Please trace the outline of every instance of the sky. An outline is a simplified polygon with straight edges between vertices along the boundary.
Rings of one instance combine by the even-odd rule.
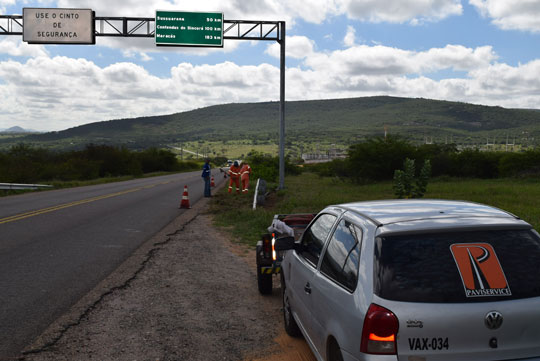
[[[287,101],[344,98],[382,95],[455,101],[510,108],[540,108],[540,0],[182,0],[55,0],[0,0],[0,15],[21,15],[24,8],[90,8],[99,16],[154,17],[156,10],[223,12],[225,20],[257,20],[286,21],[286,78],[285,95]],[[0,130],[15,126],[38,131],[58,131],[88,123],[123,118],[176,113],[219,104],[253,102],[279,101],[279,43],[271,41],[225,40],[223,48],[156,47],[154,39],[97,37],[95,45],[36,45],[23,42],[21,36],[0,35]],[[0,18],[0,26],[6,27],[6,22]]]

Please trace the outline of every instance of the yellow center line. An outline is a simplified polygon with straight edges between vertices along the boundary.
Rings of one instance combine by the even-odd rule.
[[[8,223],[47,213],[79,205],[93,202],[126,194],[154,187],[159,184],[155,184],[142,187],[134,188],[119,192],[95,197],[81,200],[37,210],[19,214],[3,218],[0,218],[0,224]],[[168,182],[160,184],[166,184],[170,182]]]

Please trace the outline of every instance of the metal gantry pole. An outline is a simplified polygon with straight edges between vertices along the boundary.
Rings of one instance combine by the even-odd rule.
[[[285,163],[285,34],[285,23],[283,20],[280,24],[280,40],[278,41],[280,45],[280,128],[279,133],[280,133],[279,156],[279,189],[284,189]]]

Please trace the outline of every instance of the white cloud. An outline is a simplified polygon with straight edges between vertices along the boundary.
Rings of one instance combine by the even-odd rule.
[[[491,46],[484,46],[473,49],[458,45],[448,45],[444,48],[434,48],[427,51],[415,54],[416,61],[421,69],[419,73],[423,72],[436,71],[443,69],[451,69],[457,71],[470,71],[478,68],[485,67],[497,59],[497,56]]]
[[[489,64],[497,58],[490,46],[479,47],[475,49],[468,48],[458,45],[448,45],[443,48],[434,48],[424,52],[417,52],[378,45],[373,46],[363,45],[357,45],[344,50],[338,50],[331,53],[305,53],[304,64],[312,69],[321,71],[330,70],[336,73],[342,73],[350,75],[397,75],[426,74],[448,69],[459,71],[470,71]]]
[[[287,83],[295,86],[288,85],[287,100],[305,100],[308,93],[310,99],[320,99],[380,95],[387,95],[407,97],[422,97],[432,99],[449,100],[488,105],[495,105],[513,108],[537,108],[540,101],[540,60],[536,60],[529,63],[514,67],[504,64],[496,64],[470,71],[466,78],[454,78],[435,80],[422,75],[414,77],[405,75],[372,74],[359,74],[353,75],[341,73],[296,69],[289,69],[287,73]]]
[[[26,43],[22,42],[20,38],[10,37],[0,38],[0,54],[6,54],[12,56],[39,57],[37,56],[47,56],[48,54],[47,50],[43,46],[37,45],[30,45]]]
[[[153,60],[153,58],[149,56],[149,55],[144,52],[142,52],[140,53],[141,59],[142,61],[147,62]]]
[[[339,14],[339,7],[338,0],[310,0],[308,3],[304,0],[289,0],[287,1],[279,1],[283,6],[284,13],[294,14],[294,18],[301,18],[307,22],[319,24],[325,21],[330,16]]]
[[[298,59],[302,59],[313,54],[315,46],[315,42],[312,40],[304,36],[286,36],[286,56],[292,58]],[[267,47],[266,53],[276,58],[280,58],[280,54],[281,46],[277,43],[273,43]]]
[[[349,26],[347,28],[347,32],[344,38],[343,42],[345,46],[350,47],[354,45],[355,44],[355,40],[356,32],[354,28],[355,27]]]
[[[194,66],[187,63],[183,63],[171,69],[170,77],[159,78],[150,74],[142,67],[129,62],[118,63],[102,68],[90,61],[63,57],[37,57],[29,60],[25,63],[10,61],[0,62],[0,94],[10,94],[0,99],[0,108],[13,110],[0,115],[0,128],[8,127],[12,124],[39,130],[59,130],[86,123],[121,118],[160,114],[168,114],[216,104],[245,101],[249,102],[278,100],[279,94],[279,69],[267,64],[256,66],[241,66],[228,62],[215,65]]]
[[[483,16],[489,17],[493,19],[493,23],[502,29],[509,30],[518,30],[536,32],[540,32],[540,2],[533,0],[469,0],[469,3],[477,8]]]
[[[460,0],[387,0],[383,1],[377,0],[339,0],[341,12],[346,14],[350,17],[363,20],[363,21],[378,22],[403,23],[410,22],[414,24],[427,21],[437,21],[453,15],[460,15],[463,10]]]

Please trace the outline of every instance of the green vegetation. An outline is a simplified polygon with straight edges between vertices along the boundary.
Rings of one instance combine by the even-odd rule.
[[[6,151],[0,151],[0,182],[11,183],[65,182],[64,184],[81,181],[124,176],[141,176],[146,173],[161,172],[174,172],[194,170],[200,169],[200,164],[192,161],[180,162],[172,152],[155,148],[151,148],[138,152],[131,151],[124,147],[118,147],[88,144],[84,150],[62,152],[33,147],[23,144],[19,144]]]
[[[299,213],[316,213],[327,205],[358,201],[394,198],[392,181],[363,184],[357,184],[328,177],[321,177],[311,172],[305,172],[299,175],[287,176],[285,180],[286,189],[272,193],[267,206],[252,210],[253,194],[251,190],[249,196],[228,194],[226,188],[222,189],[212,200],[210,211],[214,216],[215,224],[229,231],[238,242],[254,247],[256,242],[270,224],[274,214]],[[435,179],[430,182],[425,197],[435,199],[447,199],[472,201],[498,207],[515,214],[533,225],[536,229],[540,229],[540,208],[537,204],[540,197],[540,181],[527,179],[459,179]]]
[[[518,153],[496,152],[491,152],[468,149],[460,151],[453,145],[438,145],[434,144],[416,146],[403,139],[395,137],[374,138],[362,143],[351,146],[349,150],[349,157],[313,166],[313,170],[322,176],[334,176],[343,179],[348,179],[358,183],[373,181],[389,180],[393,178],[395,170],[400,169],[406,158],[413,159],[420,163],[430,160],[432,175],[436,177],[447,176],[452,177],[473,178],[524,177],[538,176],[540,172],[540,149],[533,149]]]

